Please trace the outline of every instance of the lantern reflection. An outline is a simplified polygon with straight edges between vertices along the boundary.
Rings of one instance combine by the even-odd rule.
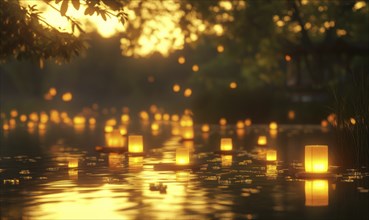
[[[128,151],[131,153],[142,153],[143,151],[143,137],[140,135],[130,135],[128,138]]]
[[[109,153],[108,158],[109,168],[114,168],[112,169],[119,168],[123,167],[124,156],[123,154],[113,153]]]
[[[182,127],[182,138],[185,139],[193,139],[194,137],[194,130],[192,126],[187,126],[189,127]]]
[[[305,183],[305,206],[328,206],[329,202],[329,195],[328,180],[306,180]]]
[[[78,158],[69,158],[68,161],[68,168],[78,168],[78,161],[79,163]]]
[[[278,130],[271,130],[269,131],[270,137],[275,138],[276,138],[278,134]]]
[[[180,135],[180,127],[178,123],[172,123],[171,133],[173,136],[177,136]]]
[[[69,179],[73,180],[77,180],[78,178],[78,169],[69,169],[68,172]]]
[[[189,181],[190,177],[190,171],[177,171],[176,174],[176,181]]]
[[[120,134],[119,130],[113,130],[113,131],[109,133],[105,133],[105,139],[106,147],[115,148],[121,148],[125,146],[125,137],[124,137]]]
[[[266,155],[266,160],[269,161],[276,161],[277,159],[277,151],[275,150],[267,150]]]
[[[308,173],[324,173],[328,171],[328,146],[326,145],[306,145],[305,148],[305,171]]]
[[[271,179],[275,179],[277,177],[278,173],[277,166],[273,164],[268,164],[266,167],[266,176]]]
[[[143,157],[141,156],[131,156],[129,157],[128,158],[128,165],[130,169],[137,170],[141,169],[143,166]]]
[[[228,167],[232,166],[233,158],[233,156],[231,155],[221,155],[221,166],[224,167]]]
[[[190,152],[188,148],[186,147],[178,147],[176,150],[176,164],[179,165],[188,165],[190,161]]]

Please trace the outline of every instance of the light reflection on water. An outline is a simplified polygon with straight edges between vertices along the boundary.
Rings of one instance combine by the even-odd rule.
[[[168,136],[171,132],[163,127],[162,133],[149,137],[145,145],[146,156],[127,156],[116,153],[96,153],[93,147],[70,147],[63,141],[57,141],[41,151],[40,156],[27,155],[27,151],[21,156],[7,156],[6,151],[2,151],[0,163],[1,195],[1,209],[3,217],[11,219],[24,217],[34,219],[187,219],[238,218],[244,219],[257,218],[297,218],[304,214],[309,218],[326,218],[348,212],[356,205],[365,207],[365,191],[368,187],[368,177],[356,171],[351,171],[338,180],[307,180],[295,179],[291,170],[302,169],[302,160],[296,155],[304,150],[296,147],[301,141],[301,136],[285,139],[291,131],[281,132],[270,140],[271,148],[278,150],[277,161],[269,162],[265,161],[267,147],[256,147],[256,139],[263,131],[260,127],[256,132],[249,129],[242,138],[235,141],[235,148],[240,152],[232,155],[217,155],[212,152],[220,148],[217,134],[209,134],[205,142],[201,136],[193,141],[181,142],[180,138]],[[179,146],[191,149],[191,161],[201,165],[192,170],[170,170],[158,171],[153,168],[159,163],[175,163],[176,159],[175,151]],[[342,205],[340,194],[347,194],[354,195],[347,200],[352,203],[342,210],[336,209]],[[87,134],[86,139],[74,139],[82,146],[90,138]],[[360,190],[352,189],[353,184],[360,185]],[[10,146],[14,146],[8,139],[3,142]],[[164,191],[151,186],[167,187]],[[47,132],[43,140],[48,141]],[[21,208],[22,212],[13,212]],[[227,135],[228,130],[221,130]],[[234,133],[236,139],[239,133]]]

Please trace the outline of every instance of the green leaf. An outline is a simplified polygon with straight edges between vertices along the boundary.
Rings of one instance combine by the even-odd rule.
[[[78,10],[79,10],[80,6],[80,1],[78,0],[72,0],[72,3],[75,9]]]
[[[66,13],[68,9],[68,6],[69,0],[63,0],[60,10],[61,15],[64,16],[65,16]]]

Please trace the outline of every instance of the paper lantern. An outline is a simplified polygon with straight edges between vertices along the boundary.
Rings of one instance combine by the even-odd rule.
[[[121,115],[121,122],[125,124],[129,123],[130,119],[130,116],[128,114],[125,114]]]
[[[251,119],[247,119],[243,122],[246,124],[244,125],[248,127],[252,125],[252,123]]]
[[[183,115],[180,121],[180,125],[183,127],[189,127],[193,126],[193,121],[191,117],[192,116],[187,115]]]
[[[329,195],[328,180],[306,180],[305,183],[305,206],[328,206],[329,202]]]
[[[232,140],[231,138],[221,138],[220,146],[220,150],[223,151],[231,151],[233,147]]]
[[[190,161],[190,153],[188,148],[184,147],[178,147],[176,150],[176,164],[179,165],[188,165]]]
[[[259,136],[258,139],[257,143],[259,144],[257,145],[266,145],[267,143],[267,137],[265,136]]]
[[[159,129],[159,124],[157,122],[153,122],[151,125],[151,130],[154,131],[158,131]]]
[[[96,119],[92,117],[93,118],[89,118],[89,125],[92,126],[96,124]]]
[[[128,138],[128,151],[131,153],[142,153],[143,151],[143,137],[140,135],[130,135]]]
[[[266,160],[269,161],[276,161],[277,159],[277,151],[275,150],[267,150],[266,155]]]
[[[220,126],[226,126],[227,122],[228,121],[224,118],[221,118],[219,121]]]
[[[221,155],[221,166],[224,167],[230,167],[232,164],[233,160],[233,156],[231,155]]]
[[[105,134],[105,137],[106,147],[116,148],[120,148],[125,146],[125,138],[120,134],[119,130],[113,130],[112,132],[108,133]]]
[[[180,127],[178,123],[173,123],[172,126],[171,130],[171,134],[174,136],[176,136],[180,135],[180,131],[181,131]]]
[[[85,117],[81,116],[75,116],[73,119],[73,123],[76,125],[84,125],[86,121]]]
[[[278,124],[275,122],[271,122],[269,125],[269,129],[272,130],[277,130],[278,128]]]
[[[204,124],[203,126],[202,124],[201,131],[205,133],[206,133],[210,131],[210,126],[208,124]]]
[[[104,127],[104,131],[107,133],[109,133],[113,132],[114,129],[113,126],[107,125]]]
[[[194,137],[194,131],[193,127],[182,127],[182,132],[181,130],[182,136],[182,138],[185,139],[193,139]]]
[[[79,163],[78,158],[69,158],[68,161],[68,168],[78,168],[78,161]]]
[[[308,173],[323,173],[328,171],[328,146],[326,145],[306,145],[305,148],[305,171]]]
[[[244,129],[244,125],[245,126],[243,121],[239,120],[241,121],[237,121],[236,126],[237,129]]]
[[[295,118],[295,111],[291,110],[289,111],[288,112],[288,119],[290,120],[294,120]]]

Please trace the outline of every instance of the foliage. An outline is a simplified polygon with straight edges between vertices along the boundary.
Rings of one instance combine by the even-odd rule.
[[[58,63],[69,61],[72,57],[80,55],[88,46],[84,32],[79,23],[71,17],[67,15],[68,7],[70,1],[76,9],[79,9],[81,4],[86,4],[85,15],[92,15],[95,13],[104,19],[108,16],[116,16],[124,24],[126,16],[123,11],[123,5],[120,1],[116,0],[55,0],[55,3],[61,3],[60,9],[56,8],[50,4],[51,0],[43,0],[56,10],[60,12],[60,16],[64,16],[69,20],[73,31],[79,31],[82,35],[77,37],[71,33],[65,33],[50,25],[42,16],[36,5],[30,5],[26,7],[20,5],[19,1],[13,0],[0,0],[1,6],[0,10],[1,30],[0,61],[5,62],[14,58],[20,60],[26,59],[27,60],[39,61],[40,68],[44,66],[44,60],[52,58]],[[108,9],[102,7],[102,2],[110,8]],[[110,11],[117,12],[114,14]]]

